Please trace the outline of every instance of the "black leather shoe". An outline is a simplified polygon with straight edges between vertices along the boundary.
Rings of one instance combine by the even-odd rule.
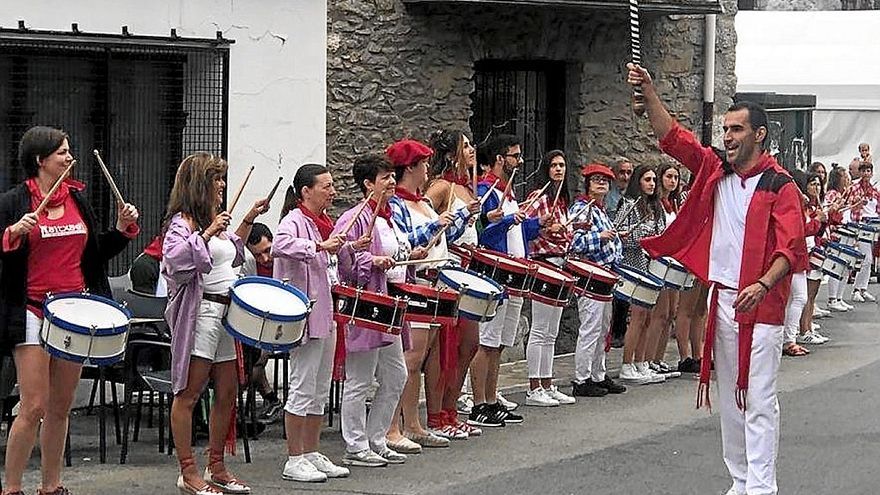
[[[610,394],[621,394],[626,391],[626,387],[613,381],[610,377],[606,376],[606,377],[603,381],[595,384],[605,390]]]
[[[588,379],[582,383],[572,382],[574,396],[587,397],[601,397],[607,395],[609,392],[598,384],[589,379]]]

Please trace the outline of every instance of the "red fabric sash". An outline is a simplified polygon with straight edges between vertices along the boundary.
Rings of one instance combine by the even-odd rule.
[[[317,214],[310,210],[301,203],[300,203],[299,207],[305,216],[310,219],[315,223],[322,238],[322,240],[327,240],[333,231],[334,223],[332,219],[324,212]]]
[[[416,190],[414,193],[398,186],[395,190],[395,194],[400,198],[407,201],[419,202],[423,200],[424,198],[420,191]]]
[[[334,314],[334,320],[336,324],[336,344],[334,354],[334,360],[332,372],[332,380],[339,382],[344,381],[346,377],[345,371],[346,349],[346,329],[349,318],[342,315],[338,315]]]
[[[491,187],[496,181],[498,181],[495,189],[503,193],[507,188],[507,181],[495,175],[491,172],[487,172],[483,177],[480,182],[486,184]],[[513,201],[514,197],[512,191],[508,191],[507,198]]]
[[[442,174],[442,179],[443,179],[451,183],[457,184],[466,187],[470,186],[469,185],[470,180],[468,175],[460,175],[456,174],[454,170],[448,169]]]
[[[449,383],[455,380],[457,373],[459,345],[460,341],[458,333],[454,325],[448,324],[444,324],[440,326],[438,338],[439,356],[441,375],[437,386],[438,392],[441,396]]]
[[[148,256],[158,261],[162,261],[162,251],[164,236],[162,235],[158,235],[144,248],[143,253]]]
[[[63,205],[72,190],[79,192],[85,189],[85,184],[74,179],[67,177],[56,190],[50,198],[47,204],[47,208],[55,208]],[[43,200],[44,196],[39,187],[36,177],[32,177],[24,181],[30,193],[31,199],[31,207],[34,211]]]

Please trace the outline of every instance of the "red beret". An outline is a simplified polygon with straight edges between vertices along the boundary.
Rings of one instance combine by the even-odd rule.
[[[409,139],[405,139],[394,143],[386,149],[386,155],[395,168],[400,167],[405,167],[416,164],[420,160],[427,158],[433,155],[433,150],[426,145],[418,141]]]
[[[603,164],[599,163],[591,163],[585,166],[584,166],[581,172],[584,177],[588,177],[595,174],[601,175],[607,177],[610,181],[614,181],[616,177],[609,167]]]

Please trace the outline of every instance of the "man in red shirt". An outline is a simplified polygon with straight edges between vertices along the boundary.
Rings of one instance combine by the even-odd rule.
[[[806,252],[800,194],[787,172],[764,150],[768,132],[766,112],[758,105],[746,101],[732,106],[724,116],[724,151],[702,146],[693,134],[675,121],[661,102],[648,71],[629,63],[628,83],[642,88],[649,120],[664,152],[678,160],[695,175],[690,195],[676,219],[662,235],[641,241],[651,257],[673,256],[710,287],[709,309],[697,404],[710,405],[708,391],[713,349],[720,411],[723,457],[734,483],[727,495],[777,495],[776,468],[780,416],[776,384],[781,355],[784,315],[790,288],[790,269]]]

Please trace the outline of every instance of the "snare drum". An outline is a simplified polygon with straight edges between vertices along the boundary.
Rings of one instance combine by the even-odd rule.
[[[861,265],[860,261],[862,261],[865,256],[858,250],[852,247],[833,242],[826,244],[826,256],[829,254],[833,254],[838,258],[848,263],[850,268],[854,268]]]
[[[129,310],[111,299],[86,293],[65,293],[48,297],[43,304],[44,319],[40,332],[41,343],[48,353],[55,357],[78,363],[88,363],[97,366],[107,366],[122,360],[125,352],[131,315]]]
[[[452,290],[422,285],[403,283],[389,283],[389,295],[407,299],[407,309],[405,321],[410,322],[445,324],[453,325],[457,318],[459,293]]]
[[[677,290],[682,290],[688,287],[689,279],[692,287],[694,277],[682,264],[673,258],[669,257],[661,257],[650,261],[648,268],[648,273],[661,280],[666,287]]]
[[[538,261],[532,261],[536,270],[529,296],[533,300],[552,306],[562,307],[566,305],[571,297],[575,280],[555,266],[549,263]]]
[[[504,287],[488,277],[465,269],[452,267],[441,269],[437,283],[438,288],[447,288],[457,291],[460,295],[458,307],[458,315],[467,319],[482,322],[489,321],[495,317],[497,307],[504,296]]]
[[[406,299],[373,292],[344,285],[336,285],[331,290],[334,300],[334,316],[343,320],[348,324],[371,330],[394,335],[400,335],[406,315],[407,303]]]
[[[846,281],[850,272],[849,262],[840,258],[835,254],[829,251],[828,250],[820,268],[823,273],[837,280],[841,280]]]
[[[612,292],[619,279],[617,275],[601,266],[590,261],[573,259],[567,259],[563,268],[575,277],[575,284],[573,290],[578,296],[584,296],[599,301],[607,302],[613,300]]]
[[[453,255],[453,259],[457,258],[460,266],[463,268],[467,268],[469,263],[472,256],[473,248],[467,245],[459,245],[450,243],[447,247],[449,253]]]
[[[230,290],[230,304],[223,324],[229,334],[244,344],[272,353],[288,351],[302,341],[312,304],[304,293],[292,285],[268,277],[256,276],[246,276],[233,283]]]
[[[858,241],[858,232],[847,227],[841,227],[835,232],[839,239],[838,243],[848,246],[853,246],[857,245]]]
[[[858,238],[859,242],[872,243],[876,241],[880,238],[880,226],[868,223],[863,223],[859,224],[855,224],[858,232]]]
[[[614,290],[613,295],[617,298],[649,309],[655,305],[660,293],[663,288],[663,281],[650,274],[631,267],[621,266],[614,269],[616,273],[620,276],[620,280]]]
[[[468,266],[468,270],[484,275],[505,287],[511,296],[528,297],[528,292],[531,286],[533,276],[537,269],[506,254],[481,248],[477,248],[473,253]]]
[[[810,252],[810,259],[809,257],[810,266],[815,270],[820,270],[825,258],[825,251],[822,247],[816,246]]]

